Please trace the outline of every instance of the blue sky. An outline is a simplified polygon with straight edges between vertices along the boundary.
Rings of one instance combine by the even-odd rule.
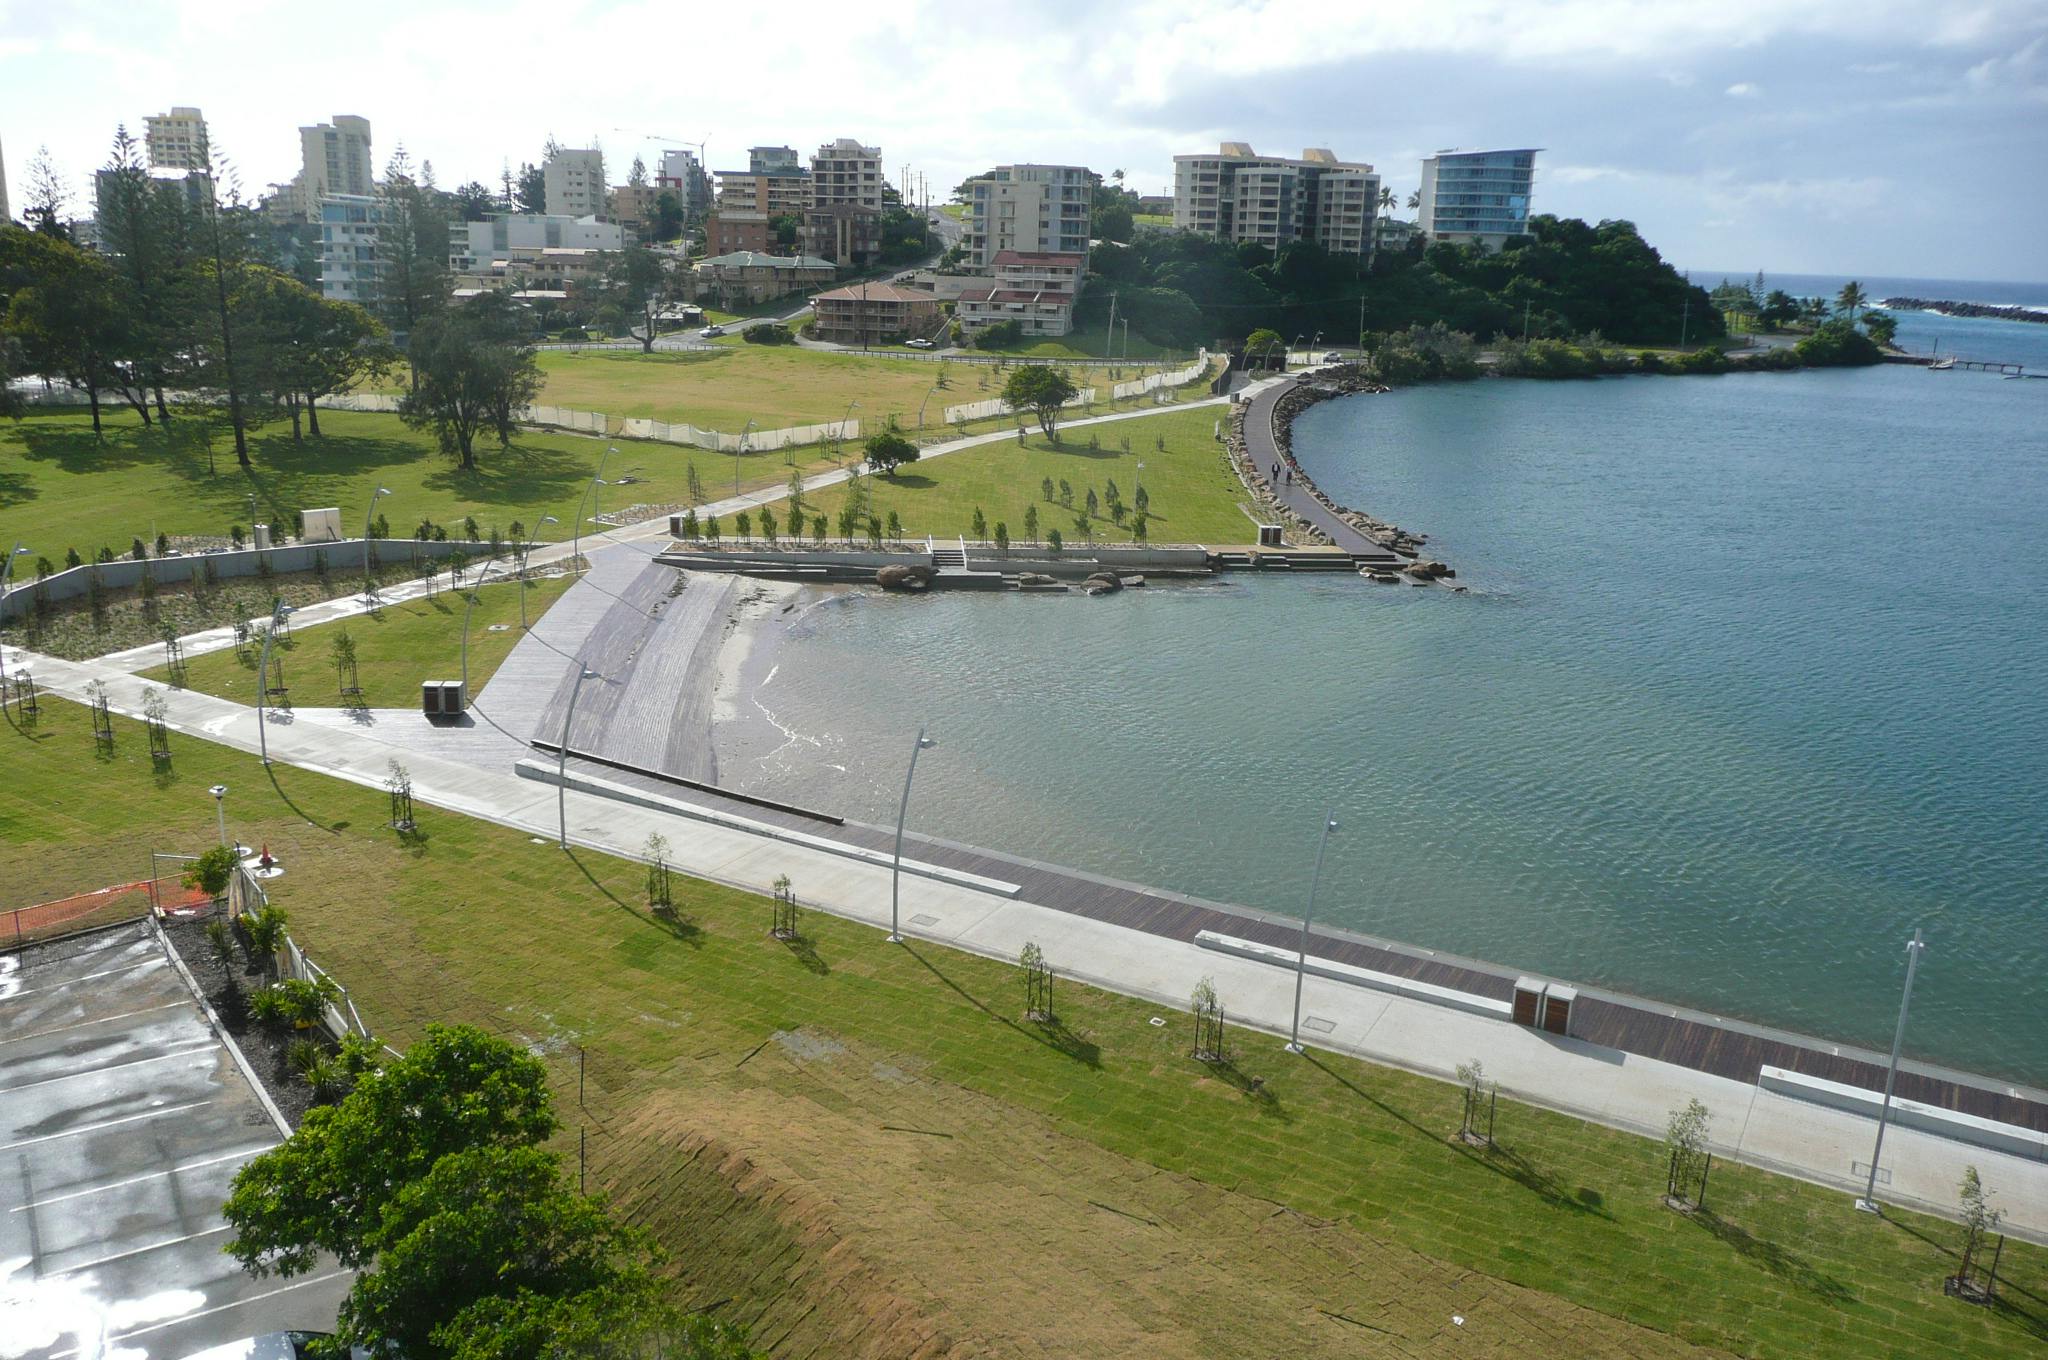
[[[1391,4],[1335,0],[937,3],[894,0],[870,20],[841,5],[712,6],[531,0],[469,5],[362,0],[340,9],[227,0],[174,4],[0,1],[0,141],[15,202],[42,144],[81,191],[116,125],[177,104],[198,105],[252,190],[296,170],[296,126],[351,112],[373,120],[379,162],[401,141],[448,186],[536,156],[550,133],[570,146],[601,141],[621,178],[635,152],[654,158],[662,136],[708,142],[713,169],[742,163],[746,145],[785,142],[803,149],[842,135],[880,144],[892,175],[908,164],[938,190],[993,162],[1082,162],[1151,193],[1170,185],[1172,156],[1231,138],[1290,155],[1311,144],[1374,163],[1400,193],[1415,187],[1420,157],[1447,146],[1543,146],[1536,208],[1590,219],[1630,217],[1674,263],[1694,268],[2048,281],[2048,0],[1904,4],[1823,0],[1405,0]]]

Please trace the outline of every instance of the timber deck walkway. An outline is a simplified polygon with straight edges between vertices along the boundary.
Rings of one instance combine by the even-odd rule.
[[[1873,1090],[1883,1089],[1884,1055],[1591,988],[1582,988],[1573,1014],[1571,1038],[1753,1085],[1766,1065]],[[905,856],[1021,885],[1017,900],[1185,943],[1206,929],[1294,951],[1299,941],[1299,921],[906,832]],[[1504,1001],[1511,1000],[1516,972],[1491,964],[1331,929],[1313,929],[1309,952],[1322,958]],[[1895,1089],[1896,1096],[2047,1133],[2048,1095],[1919,1064],[1902,1063]],[[886,852],[893,848],[893,828],[769,808],[617,765],[577,761],[569,763],[597,776],[708,807]]]

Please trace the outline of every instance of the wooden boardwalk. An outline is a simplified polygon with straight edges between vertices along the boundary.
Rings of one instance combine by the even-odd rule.
[[[1882,1090],[1885,1069],[1879,1056],[1821,1040],[1707,1017],[1640,999],[1582,988],[1573,1013],[1572,1038],[1753,1085],[1766,1064],[1873,1090]],[[1019,900],[1186,943],[1206,929],[1292,950],[1299,944],[1298,921],[908,833],[906,856],[1019,884]],[[1373,940],[1339,930],[1311,930],[1312,955],[1501,1000],[1511,999],[1516,973],[1501,967]],[[1902,1067],[1894,1090],[1898,1096],[2048,1133],[2048,1100],[2031,1098],[1989,1078],[1963,1078]],[[684,787],[653,772],[573,761],[587,772],[687,801],[885,851],[893,846],[893,829],[778,810]]]

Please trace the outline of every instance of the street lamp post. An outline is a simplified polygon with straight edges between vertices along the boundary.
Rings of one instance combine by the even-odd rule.
[[[521,567],[522,577],[520,581],[521,628],[523,632],[529,629],[525,597],[527,586],[523,574],[527,567],[530,556],[530,546],[522,544],[521,555]],[[560,523],[557,517],[543,513],[536,518],[532,533],[527,537],[533,541],[537,541],[541,524]]]
[[[860,403],[857,398],[850,401],[846,411],[843,415],[837,431],[837,437],[842,446],[847,437],[847,428],[852,412],[860,407]],[[921,403],[920,416],[920,425],[922,425],[922,417],[923,408]]]
[[[9,589],[14,559],[27,554],[31,550],[17,541],[12,546],[4,562],[0,564],[0,597],[4,597]]]
[[[1865,1194],[1855,1201],[1855,1209],[1872,1213],[1882,1212],[1875,1198],[1880,1154],[1887,1126],[1918,959],[1925,947],[1920,929],[1916,928],[1913,938],[1907,944],[1907,968],[1900,1010],[1888,1070]]]
[[[597,471],[589,488],[579,495],[572,546],[572,560],[580,555],[580,537],[583,520],[582,508],[584,496],[594,494],[596,487],[604,484],[602,476],[608,457],[617,450],[610,446],[601,456]]]
[[[259,672],[257,692],[257,704],[260,762],[266,766],[270,763],[267,752],[267,723],[265,704],[268,676],[267,663],[279,624],[296,609],[279,599],[275,602],[265,634],[264,645],[259,662]]]
[[[565,851],[569,849],[566,827],[566,761],[569,747],[571,724],[576,701],[582,682],[596,674],[578,662],[578,676],[571,689],[558,745],[558,847]]]
[[[920,429],[924,428],[926,407],[929,401],[930,396],[940,389],[936,382],[921,401],[918,420]]]
[[[224,802],[228,789],[225,784],[215,784],[207,790],[216,802],[219,844],[225,848],[229,843],[225,827]]]
[[[1288,349],[1286,366],[1291,366],[1294,357],[1294,353],[1299,346],[1304,335],[1298,333],[1289,344]]]
[[[375,590],[371,572],[370,532],[374,521],[375,505],[381,496],[391,494],[388,488],[378,486],[373,493],[366,514],[365,527],[362,539],[362,559],[365,601],[375,600]]]
[[[891,942],[900,942],[902,938],[899,927],[899,891],[903,836],[909,798],[919,752],[934,746],[935,742],[927,736],[926,728],[921,725],[913,746],[899,809],[899,818],[896,830],[892,878],[891,929],[887,938]]]
[[[467,593],[467,601],[464,612],[461,636],[460,677],[465,706],[469,700],[467,664],[467,654],[471,617],[480,593],[478,586],[472,586]],[[523,581],[521,587],[523,593]]]
[[[1299,1037],[1306,951],[1314,907],[1329,834],[1338,827],[1333,808],[1326,812],[1318,847],[1307,908],[1302,919],[1298,957],[1293,1019],[1290,1042],[1285,1046],[1285,1051],[1296,1054],[1305,1052]]]

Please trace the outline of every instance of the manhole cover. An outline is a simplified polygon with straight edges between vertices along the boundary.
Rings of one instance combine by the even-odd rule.
[[[1302,1023],[1303,1027],[1320,1033],[1327,1034],[1332,1032],[1336,1026],[1333,1021],[1319,1017],[1308,1016],[1303,1018]]]
[[[932,926],[940,923],[940,918],[929,914],[918,914],[911,917],[911,924],[921,926]]]

